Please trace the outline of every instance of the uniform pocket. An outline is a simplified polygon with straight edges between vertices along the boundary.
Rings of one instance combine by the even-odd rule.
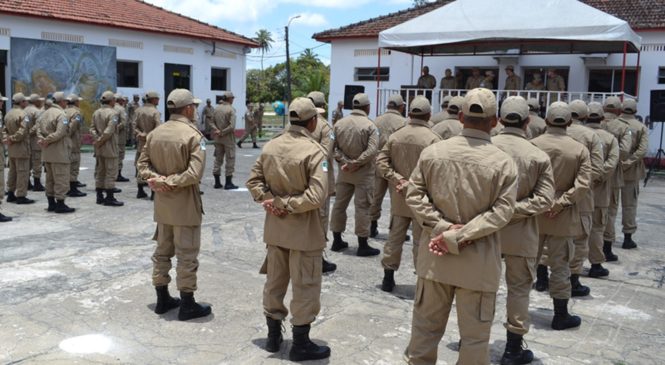
[[[485,322],[489,322],[493,321],[494,316],[495,312],[495,307],[496,293],[481,292],[480,315],[480,321]]]
[[[317,284],[321,282],[322,272],[322,251],[313,251],[311,252],[303,252],[302,255],[300,272],[301,274],[301,284],[308,285]]]

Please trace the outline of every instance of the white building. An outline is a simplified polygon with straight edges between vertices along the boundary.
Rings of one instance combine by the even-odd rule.
[[[137,0],[118,0],[110,2],[53,0],[49,1],[0,1],[0,93],[11,96],[16,91],[36,92],[42,95],[60,90],[79,93],[85,98],[83,109],[90,114],[103,90],[112,89],[129,96],[155,90],[162,95],[159,108],[164,119],[166,114],[165,97],[175,87],[189,88],[200,99],[211,98],[214,104],[225,90],[232,90],[236,96],[235,106],[240,116],[244,112],[246,88],[246,54],[257,45],[253,40],[217,27],[203,23]]]
[[[492,70],[497,76],[494,87],[502,90],[505,82],[505,66],[514,65],[516,74],[521,76],[524,84],[531,80],[533,72],[542,72],[544,78],[548,68],[556,68],[564,78],[569,92],[597,92],[601,93],[620,92],[623,54],[560,55],[465,56],[422,57],[394,51],[382,50],[380,60],[381,80],[378,84],[378,90],[391,89],[398,90],[410,85],[415,85],[421,73],[421,65],[429,66],[431,74],[440,80],[446,68],[468,75],[474,66],[484,70]],[[439,0],[437,2],[338,28],[321,32],[313,35],[316,40],[331,43],[331,66],[330,105],[336,105],[337,101],[344,100],[345,87],[351,85],[364,87],[364,91],[374,100],[378,99],[376,75],[378,59],[378,34],[382,31],[448,4],[451,0]],[[645,118],[649,116],[651,103],[651,90],[665,90],[665,0],[626,0],[622,1],[582,0],[587,4],[628,22],[636,33],[642,37],[638,89],[635,89],[637,54],[628,54],[626,61],[627,67],[625,90],[627,94],[638,96],[638,114]],[[658,149],[661,123],[657,123],[650,131],[650,152],[654,153]],[[491,21],[491,14],[478,14],[478,16]],[[372,107],[371,117],[383,108]]]

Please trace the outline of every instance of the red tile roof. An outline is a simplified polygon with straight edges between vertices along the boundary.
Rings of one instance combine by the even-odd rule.
[[[163,33],[193,38],[232,43],[252,47],[258,46],[253,40],[243,36],[184,16],[138,0],[118,0],[110,1],[88,0],[12,0],[10,1],[0,1],[0,13],[44,18],[65,21],[98,25],[141,31]]]
[[[328,30],[314,34],[313,38],[322,42],[329,42],[333,40],[348,38],[375,38],[382,31],[434,10],[449,3],[454,0],[437,0],[437,1],[418,7],[411,8],[342,27]],[[659,29],[665,29],[665,0],[581,0],[585,3],[618,18],[626,20],[634,30]]]

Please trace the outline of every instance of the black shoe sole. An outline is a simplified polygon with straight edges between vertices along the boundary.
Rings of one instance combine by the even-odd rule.
[[[200,318],[205,317],[211,314],[212,313],[211,308],[207,308],[207,309],[201,312],[192,314],[183,314],[179,313],[178,316],[178,320],[182,321],[186,321],[192,319]]]
[[[380,250],[376,249],[375,249],[371,251],[362,251],[358,250],[356,254],[356,256],[361,257],[369,257],[376,256],[380,254]]]

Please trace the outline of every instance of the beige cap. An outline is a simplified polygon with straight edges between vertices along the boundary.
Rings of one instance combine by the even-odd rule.
[[[234,93],[230,91],[225,91],[227,92],[224,92],[223,96],[227,99],[235,98]]]
[[[527,103],[531,111],[536,111],[540,109],[540,105],[539,101],[535,98],[529,98],[527,101]]]
[[[431,106],[429,101],[426,97],[422,96],[416,96],[411,102],[409,106],[409,113],[416,116],[421,116],[426,115],[431,113]]]
[[[289,120],[297,122],[302,121],[306,121],[317,115],[318,113],[317,109],[311,99],[307,98],[300,97],[295,99],[290,103],[289,108]]]
[[[353,101],[353,106],[355,107],[359,107],[366,106],[370,105],[369,97],[365,94],[363,93],[359,93],[354,96]]]
[[[180,108],[184,107],[188,105],[200,103],[202,101],[194,97],[190,91],[186,89],[175,89],[167,96],[167,108]]]
[[[311,99],[315,106],[320,107],[325,107],[327,104],[325,99],[325,95],[323,92],[317,91],[311,91],[307,96],[307,98]]]
[[[465,100],[463,108],[463,112],[464,116],[486,118],[495,117],[497,112],[497,103],[496,98],[490,90],[485,88],[477,88],[468,92],[465,96]],[[480,107],[481,111],[479,112],[471,112],[471,108],[473,105]]]
[[[569,123],[571,119],[571,112],[570,108],[567,103],[558,101],[551,104],[547,110],[546,119],[553,125],[557,125],[561,126],[565,125]]]
[[[115,93],[114,96],[116,100],[121,100],[123,99],[123,95],[120,93]]]
[[[111,91],[105,91],[101,96],[100,100],[103,101],[110,101],[115,100],[115,96],[113,92]]]
[[[33,103],[38,101],[42,101],[46,100],[44,98],[39,96],[38,94],[34,93],[30,95],[29,100],[29,101]]]
[[[0,94],[0,101],[6,101],[9,99],[5,97],[4,97],[1,92]]]
[[[66,99],[65,93],[61,91],[57,91],[59,92],[55,92],[52,96],[52,98],[55,102],[59,102],[62,101]]]
[[[446,95],[442,100],[441,105],[442,107],[446,107],[448,106],[450,101],[452,100],[453,96],[449,95]]]
[[[623,102],[623,106],[622,111],[626,113],[633,114],[637,113],[637,103],[635,99],[631,98],[625,98]]]
[[[394,94],[390,96],[388,100],[388,105],[390,106],[399,107],[403,105],[404,105],[404,101],[401,95],[399,94]]]
[[[15,93],[12,98],[13,103],[20,103],[26,100],[28,100],[27,99],[24,94],[19,92],[20,93]]]
[[[158,92],[154,91],[148,91],[145,96],[146,99],[156,98],[160,98],[160,94]]]
[[[604,112],[602,104],[598,102],[592,102],[588,104],[588,118],[596,120],[597,119],[602,119],[604,116]]]
[[[603,107],[609,109],[621,109],[622,107],[621,99],[615,96],[611,96],[607,98],[606,98],[604,102]]]
[[[45,104],[47,107],[51,107],[53,104],[53,100],[50,98],[48,98],[45,100]]]
[[[584,119],[588,116],[588,107],[586,103],[582,100],[577,99],[571,102],[570,101],[569,107],[571,111],[571,116],[572,118],[577,119],[579,120]]]
[[[524,120],[528,117],[529,113],[529,107],[526,101],[523,97],[519,96],[510,96],[505,99],[502,104],[500,113],[502,121],[506,123],[518,123]]]
[[[83,99],[75,94],[71,94],[67,96],[66,100],[70,102],[82,101]]]
[[[465,101],[464,97],[459,96],[455,96],[450,99],[448,106],[448,110],[454,109],[454,112],[457,113],[462,110]]]

